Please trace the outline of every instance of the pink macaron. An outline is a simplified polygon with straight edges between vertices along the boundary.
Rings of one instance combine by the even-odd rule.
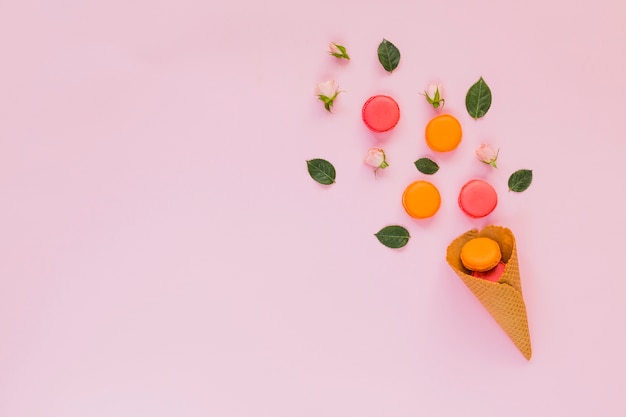
[[[458,202],[459,206],[464,213],[471,217],[476,218],[484,217],[491,213],[496,207],[498,198],[495,190],[488,182],[478,179],[474,179],[466,183],[462,188],[459,194]]]
[[[499,262],[495,267],[487,271],[483,272],[476,271],[472,271],[472,276],[478,278],[484,279],[493,282],[498,282],[501,276],[504,271],[506,266],[503,262]]]
[[[369,98],[365,103],[362,109],[362,119],[368,128],[375,132],[385,132],[395,127],[399,120],[400,116],[400,110],[396,101],[391,97],[384,95],[377,95]]]

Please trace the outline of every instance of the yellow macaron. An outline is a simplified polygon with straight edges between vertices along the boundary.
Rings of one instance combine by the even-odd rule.
[[[488,271],[498,265],[502,257],[500,248],[497,242],[489,238],[483,237],[478,237],[469,241],[462,247],[460,256],[463,264],[468,270],[481,272]]]

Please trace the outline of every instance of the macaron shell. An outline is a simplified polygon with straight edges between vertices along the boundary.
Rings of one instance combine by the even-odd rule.
[[[499,279],[504,271],[506,266],[503,262],[499,262],[495,267],[487,271],[482,272],[478,271],[472,271],[471,275],[474,277],[484,279],[493,282],[498,282]]]
[[[399,120],[400,116],[400,110],[396,101],[391,97],[383,95],[376,95],[368,99],[363,106],[362,111],[362,119],[368,128],[376,132],[384,132],[390,130],[395,127]]]
[[[429,121],[426,127],[425,134],[426,143],[432,150],[440,152],[448,152],[454,150],[460,144],[462,137],[462,129],[458,120],[454,117],[448,114],[444,114],[435,117]]]
[[[479,218],[487,216],[489,214],[496,208],[498,199],[495,189],[488,183],[482,180],[475,179],[468,182],[463,186],[459,194],[458,203],[462,211],[469,216],[475,218]]]
[[[422,219],[431,217],[435,215],[439,209],[441,204],[441,197],[437,188],[432,183],[421,180],[411,183],[405,190],[402,197],[402,204],[407,213],[413,218]]]
[[[500,247],[496,241],[485,237],[479,237],[469,241],[462,247],[460,255],[462,263],[466,268],[472,271],[485,272],[493,268],[501,261],[502,257]]]

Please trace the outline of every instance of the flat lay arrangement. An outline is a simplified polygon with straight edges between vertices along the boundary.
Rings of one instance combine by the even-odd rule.
[[[511,339],[526,359],[530,359],[532,354],[526,309],[522,295],[521,283],[515,239],[510,229],[500,226],[490,225],[480,231],[473,229],[465,233],[451,243],[447,251],[446,260],[453,270],[480,301]],[[416,95],[416,100],[421,95],[439,114],[431,118],[424,128],[424,142],[436,154],[454,152],[463,139],[463,129],[459,119],[452,114],[443,112],[446,100],[441,82],[433,82],[422,92]],[[399,201],[409,217],[417,221],[436,216],[442,204],[441,195],[436,185],[424,178],[408,183]],[[486,180],[474,178],[468,180],[458,192],[458,205],[460,214],[473,219],[485,218],[495,210],[498,204],[498,195],[495,188]],[[376,93],[364,102],[361,113],[363,122],[369,130],[377,134],[393,130],[402,118],[412,116],[403,113],[394,97]],[[465,106],[468,113],[475,120],[483,118],[492,106],[492,91],[481,76],[466,92]],[[393,249],[401,248],[408,244],[411,235],[404,225],[387,225],[374,235],[384,245]],[[323,185],[330,186],[335,182],[337,173],[333,163],[321,158],[315,158],[307,161],[307,167],[311,178]],[[377,49],[378,59],[383,68],[391,74],[400,65],[401,51],[391,42],[383,38]],[[328,112],[332,114],[332,107],[342,92],[334,79],[317,83],[315,93]],[[509,191],[518,193],[526,190],[532,183],[532,169],[520,169],[510,175],[508,181]],[[477,161],[497,169],[497,160],[501,150],[483,142],[475,151],[473,156]],[[373,167],[375,172],[380,169],[390,169],[384,149],[376,147],[368,150],[364,163]],[[427,156],[414,161],[416,169],[425,176],[441,172],[441,165]],[[330,42],[329,53],[333,58],[350,60],[345,46]]]

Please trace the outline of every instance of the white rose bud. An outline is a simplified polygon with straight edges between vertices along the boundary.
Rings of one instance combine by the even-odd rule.
[[[370,148],[364,160],[365,163],[375,168],[375,173],[379,169],[384,169],[389,166],[386,160],[386,156],[384,151],[380,148]]]
[[[344,46],[331,42],[329,45],[329,54],[337,58],[342,58],[347,60],[351,60]]]
[[[326,110],[330,112],[336,98],[340,92],[338,84],[333,80],[328,80],[330,81],[319,82],[315,88],[315,93],[318,97],[319,100],[323,102]]]
[[[491,145],[485,144],[481,144],[476,151],[476,155],[479,160],[484,163],[492,166],[497,169],[496,162],[498,157],[499,151],[494,149]]]
[[[444,106],[445,101],[443,97],[443,93],[442,86],[437,83],[430,83],[427,87],[423,94],[428,102],[428,103],[432,104],[435,109],[439,108]]]

